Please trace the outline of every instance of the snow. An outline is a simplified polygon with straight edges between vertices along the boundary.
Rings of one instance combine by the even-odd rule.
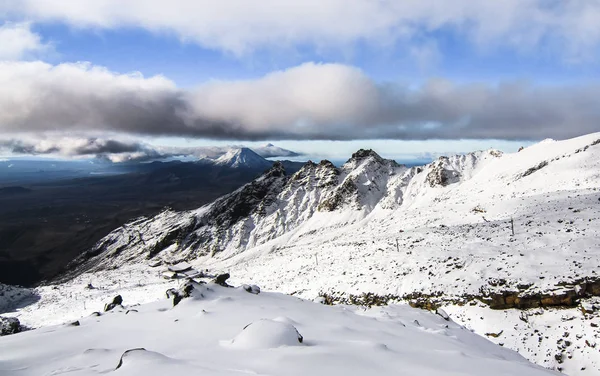
[[[489,342],[453,322],[444,320],[435,314],[402,306],[387,307],[363,312],[356,307],[328,306],[276,293],[250,294],[241,289],[226,288],[215,285],[204,285],[200,294],[184,300],[174,308],[168,299],[133,307],[136,311],[117,311],[80,319],[80,326],[63,325],[52,326],[0,338],[0,372],[3,376],[76,375],[80,376],[106,374],[149,376],[171,374],[235,375],[250,374],[279,375],[364,375],[368,374],[397,375],[550,375],[555,373],[529,363],[518,354]],[[298,340],[296,329],[303,335],[302,344]]]
[[[482,349],[494,342],[519,353],[544,367],[562,369],[572,375],[600,375],[600,353],[595,345],[600,335],[600,303],[587,298],[582,301],[583,307],[565,309],[539,308],[532,310],[493,310],[475,300],[459,305],[451,301],[485,293],[522,290],[526,294],[559,293],[575,281],[599,278],[600,260],[600,145],[600,132],[570,140],[542,142],[510,155],[491,150],[441,158],[428,166],[409,169],[365,152],[362,158],[353,158],[339,169],[325,163],[307,165],[288,180],[278,176],[257,179],[255,187],[269,191],[248,215],[234,220],[223,216],[225,227],[210,216],[225,213],[222,208],[255,196],[241,194],[242,189],[194,212],[165,212],[154,218],[136,221],[114,231],[100,243],[107,245],[102,254],[90,261],[91,270],[64,284],[37,288],[38,301],[11,313],[25,324],[34,327],[56,324],[91,314],[120,293],[126,304],[153,302],[181,281],[163,279],[160,274],[166,267],[148,267],[148,258],[174,263],[184,260],[197,270],[210,270],[212,274],[231,272],[233,284],[256,283],[264,289],[257,297],[265,298],[264,290],[277,291],[313,300],[323,292],[344,296],[366,292],[401,297],[411,294],[439,295],[447,301],[441,311],[480,335]],[[320,320],[321,310],[311,319],[300,319],[266,305],[269,315],[257,315],[217,338],[229,342],[248,324],[257,320],[288,317],[307,342],[293,351],[310,351],[313,334],[305,332],[305,323]],[[451,326],[439,315],[411,310],[404,306],[391,306],[360,313],[361,320],[377,311],[382,317],[395,316],[407,327],[417,318],[424,333],[439,334],[440,327],[425,324],[430,316]],[[380,357],[381,343],[395,348],[386,341],[365,334],[359,341],[367,341],[370,355]],[[195,242],[165,242],[173,234],[186,233]],[[147,347],[176,360],[178,353]],[[84,289],[90,281],[97,289]],[[358,328],[348,324],[350,333]],[[255,296],[241,291],[243,297]],[[516,233],[512,236],[511,219]]]
[[[263,168],[265,169],[270,167],[273,164],[252,150],[248,148],[240,148],[238,149],[232,149],[217,159],[216,158],[215,164],[220,165],[227,166],[233,168],[245,167],[254,168]]]
[[[229,342],[225,342],[226,346],[228,343],[232,348],[241,349],[267,349],[285,346],[300,346],[303,338],[292,324],[284,322],[280,319],[262,319],[249,324],[233,339]]]
[[[192,267],[189,263],[185,262],[180,262],[176,264],[168,266],[168,270],[172,272],[184,272],[189,270],[193,268]]]

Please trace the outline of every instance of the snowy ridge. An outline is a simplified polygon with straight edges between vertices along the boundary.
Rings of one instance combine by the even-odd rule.
[[[195,211],[181,213],[167,212],[148,220],[128,224],[108,235],[86,256],[101,254],[105,261],[99,265],[107,267],[138,259],[138,261],[158,255],[168,261],[179,258],[192,259],[208,255],[214,258],[226,258],[283,236],[290,236],[300,231],[305,233],[328,227],[338,228],[361,220],[374,211],[399,209],[404,203],[406,194],[411,202],[433,190],[428,187],[434,181],[430,177],[440,171],[453,171],[457,178],[453,183],[469,179],[481,167],[500,155],[493,151],[472,153],[465,156],[445,157],[424,168],[406,168],[391,160],[384,159],[371,150],[360,150],[339,169],[326,160],[316,164],[310,161],[299,171],[290,177],[285,175],[281,166],[277,165],[262,177],[233,193],[208,206]],[[276,180],[271,179],[272,171],[278,171]],[[443,186],[451,184],[445,181]]]

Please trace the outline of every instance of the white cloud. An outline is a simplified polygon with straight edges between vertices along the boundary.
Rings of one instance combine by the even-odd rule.
[[[139,74],[119,74],[88,64],[62,64],[55,66],[39,62],[0,62],[0,133],[61,131],[76,132],[96,131],[132,134],[186,136],[220,139],[262,140],[267,139],[324,139],[335,140],[387,138],[396,139],[514,139],[564,138],[597,131],[600,118],[598,103],[600,84],[540,86],[524,82],[508,82],[497,85],[476,83],[460,85],[443,79],[433,80],[420,87],[411,88],[392,83],[377,83],[357,68],[345,65],[308,63],[251,80],[229,81],[214,81],[194,89],[178,89],[172,81],[160,76],[146,78]]]
[[[19,60],[25,58],[36,56],[47,51],[51,48],[49,44],[44,43],[39,35],[31,31],[30,23],[5,23],[0,28],[0,61],[5,60]]]
[[[595,0],[563,1],[531,0],[482,1],[476,0],[413,0],[391,1],[355,0],[292,0],[288,1],[204,0],[99,0],[89,1],[67,0],[21,0],[0,4],[0,12],[15,17],[21,17],[35,22],[58,21],[77,27],[104,28],[139,27],[156,32],[174,33],[184,40],[240,55],[264,48],[304,45],[338,48],[360,42],[384,45],[432,31],[453,30],[481,46],[500,43],[524,50],[543,42],[555,41],[557,49],[574,57],[590,53],[590,48],[597,47],[600,40],[600,3]]]

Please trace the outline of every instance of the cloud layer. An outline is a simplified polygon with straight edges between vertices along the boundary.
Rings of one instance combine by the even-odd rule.
[[[462,85],[443,80],[433,80],[420,87],[406,87],[392,83],[382,84],[373,81],[357,68],[338,64],[304,64],[287,70],[274,72],[256,80],[236,81],[214,81],[190,90],[177,88],[173,82],[162,76],[146,78],[139,74],[117,74],[89,64],[62,64],[54,66],[40,62],[0,62],[0,133],[78,132],[119,132],[124,134],[185,136],[245,140],[278,139],[317,139],[340,140],[387,138],[412,140],[419,139],[481,139],[534,140],[547,137],[566,138],[600,130],[600,86],[592,84],[585,86],[538,86],[524,82],[510,82],[497,85],[475,84]]]
[[[124,2],[119,0],[72,1],[68,0],[22,0],[0,2],[0,16],[27,19],[36,22],[62,22],[77,27],[112,29],[123,27],[140,27],[151,31],[175,34],[183,40],[241,55],[265,48],[308,45],[321,49],[328,48],[340,48],[357,43],[365,43],[389,46],[398,41],[417,39],[426,34],[450,29],[481,47],[494,44],[507,45],[523,51],[537,45],[554,45],[556,50],[571,58],[581,58],[597,47],[600,41],[600,3],[595,0],[561,1],[535,0],[514,0],[494,1],[460,0],[451,1],[437,0],[376,1],[370,0],[318,0],[262,1],[258,7],[255,2],[242,0],[224,0],[216,2],[211,0],[131,0]]]
[[[167,147],[155,146],[140,142],[125,139],[79,136],[61,136],[55,134],[43,137],[22,136],[17,138],[8,138],[0,139],[0,154],[23,155],[51,155],[70,158],[82,157],[87,158],[94,157],[109,160],[116,163],[138,161],[136,162],[179,157],[189,157],[215,159],[225,154],[230,150],[244,147],[240,145],[189,147]],[[291,157],[300,156],[301,154],[269,144],[252,148],[255,152],[265,158],[275,157]]]

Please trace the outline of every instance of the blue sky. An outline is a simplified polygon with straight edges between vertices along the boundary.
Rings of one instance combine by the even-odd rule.
[[[114,30],[92,29],[82,29],[54,22],[47,24],[33,25],[32,30],[54,46],[55,53],[48,56],[47,60],[53,63],[87,61],[122,73],[138,71],[147,76],[164,75],[182,87],[193,87],[212,79],[226,80],[249,79],[263,76],[272,71],[286,69],[308,61],[349,64],[358,67],[374,79],[382,82],[395,81],[418,84],[437,76],[460,82],[480,81],[495,82],[506,80],[526,80],[544,83],[586,82],[599,79],[600,66],[595,59],[589,62],[573,63],[558,58],[551,47],[541,46],[523,51],[499,45],[493,48],[485,48],[466,41],[454,29],[444,29],[429,35],[420,42],[425,50],[434,43],[438,56],[430,57],[431,62],[425,64],[409,50],[413,46],[401,45],[379,47],[358,43],[347,51],[317,51],[311,46],[299,46],[290,51],[261,51],[240,58],[230,53],[204,47],[195,43],[182,40],[169,32],[152,32],[144,29],[127,27]]]
[[[600,130],[600,112],[594,109],[600,93],[600,5],[594,0],[566,3],[537,0],[495,3],[459,0],[452,4],[435,0],[395,2],[352,0],[270,2],[215,1],[99,0],[83,3],[60,0],[26,0],[12,4],[0,3],[0,61],[5,75],[0,74],[0,83],[11,90],[0,91],[0,109],[12,113],[0,117],[1,147],[8,154],[16,139],[36,146],[33,150],[69,155],[57,142],[70,136],[135,140],[151,146],[190,146],[273,143],[315,156],[340,158],[360,147],[375,147],[384,155],[418,156],[427,153],[461,152],[491,147],[512,151],[523,145],[547,138],[567,138]]]

